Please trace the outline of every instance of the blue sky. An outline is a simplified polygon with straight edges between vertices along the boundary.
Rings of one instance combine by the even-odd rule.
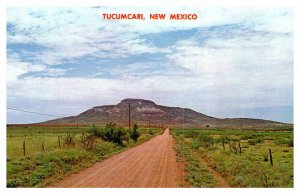
[[[7,106],[39,112],[62,115],[76,115],[90,107],[106,104],[115,104],[127,97],[151,99],[158,104],[191,108],[205,114],[222,118],[233,117],[243,117],[260,118],[293,123],[293,21],[292,10],[285,8],[222,8],[218,7],[202,8],[148,8],[123,8],[117,7],[77,8],[19,8],[7,8]],[[198,13],[200,19],[196,21],[103,21],[100,15],[104,13],[142,13],[146,16],[150,13]],[[52,118],[11,111],[7,111],[8,123],[27,123],[47,120]]]

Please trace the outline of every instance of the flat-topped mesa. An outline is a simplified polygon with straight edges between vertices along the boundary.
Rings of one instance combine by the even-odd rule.
[[[173,107],[158,105],[152,101],[143,99],[127,98],[115,105],[106,105],[96,106],[83,112],[76,116],[62,118],[43,122],[43,124],[67,124],[71,123],[92,124],[104,125],[109,122],[113,122],[124,126],[128,125],[129,105],[130,102],[131,118],[132,122],[144,126],[152,127],[158,124],[164,123],[166,125],[176,127],[207,128],[207,126],[214,128],[235,128],[240,129],[242,125],[245,128],[256,128],[268,126],[274,127],[275,126],[292,127],[291,125],[267,120],[257,119],[241,118],[221,119],[206,115],[188,108]]]
[[[144,104],[145,103],[152,104],[156,105],[153,101],[141,99],[127,98],[125,99],[124,99],[119,103],[143,103]]]

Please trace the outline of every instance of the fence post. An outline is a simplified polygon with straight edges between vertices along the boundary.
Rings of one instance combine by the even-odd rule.
[[[42,142],[42,151],[46,150],[44,148],[44,142]]]
[[[223,137],[222,139],[222,143],[224,151],[225,150],[224,139]]]
[[[60,136],[58,134],[58,141],[59,147],[61,147]]]
[[[270,158],[270,162],[273,167],[273,161],[271,149],[269,149]]]
[[[241,156],[242,151],[240,143],[240,140],[239,143],[239,150]]]
[[[26,145],[24,140],[23,145],[23,153],[25,157],[26,154]]]

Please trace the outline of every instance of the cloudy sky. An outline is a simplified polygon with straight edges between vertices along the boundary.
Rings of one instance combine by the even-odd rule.
[[[198,9],[194,8],[128,8],[106,7],[82,8],[25,8],[7,8],[7,107],[64,116],[76,115],[94,106],[108,104],[115,104],[125,98],[142,98],[152,100],[158,104],[190,108],[208,115],[224,118],[235,117],[243,117],[260,118],[293,123],[293,12],[287,8],[226,8],[214,7]],[[196,21],[131,21],[106,21],[101,18],[101,13],[142,13],[146,16],[150,13],[197,13],[200,18]],[[8,123],[28,123],[53,119],[47,116],[37,115],[8,110],[7,115]]]

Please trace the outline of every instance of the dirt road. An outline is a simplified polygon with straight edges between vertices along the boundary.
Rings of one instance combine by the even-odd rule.
[[[97,163],[91,167],[69,177],[51,186],[54,187],[179,187],[183,180],[183,168],[176,161],[175,152],[173,148],[174,144],[171,136],[169,133],[169,129],[166,129],[164,133],[140,145],[113,156],[107,160]]]

